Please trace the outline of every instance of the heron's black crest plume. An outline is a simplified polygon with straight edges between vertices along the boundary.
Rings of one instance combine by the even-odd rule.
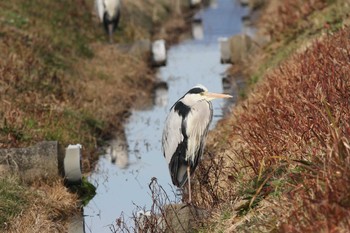
[[[186,93],[189,94],[198,94],[206,91],[202,88],[200,87],[195,87],[191,89]]]

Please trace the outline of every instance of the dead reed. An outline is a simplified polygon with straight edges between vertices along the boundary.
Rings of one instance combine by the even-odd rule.
[[[232,118],[223,122],[221,135],[215,134],[209,147],[207,159],[203,161],[196,176],[197,181],[195,202],[208,207],[217,205],[221,209],[228,208],[235,212],[234,217],[247,214],[268,198],[277,215],[283,215],[282,219],[274,220],[274,229],[283,232],[312,232],[319,231],[346,232],[350,227],[349,183],[350,171],[350,44],[350,28],[345,28],[337,33],[330,33],[320,41],[314,41],[313,45],[301,54],[296,54],[265,76],[263,81],[256,86],[253,93],[240,105]],[[267,224],[273,217],[271,216],[259,221],[259,225]],[[236,206],[237,200],[243,200],[243,204]],[[215,148],[222,148],[218,152]],[[229,124],[232,128],[228,129]]]
[[[294,37],[295,35],[305,31],[305,28],[310,27],[313,23],[308,22],[309,16],[314,13],[320,11],[328,5],[329,5],[330,1],[324,0],[296,0],[274,1],[272,0],[273,4],[270,3],[271,7],[266,15],[262,15],[261,22],[264,26],[264,28],[268,34],[272,37],[276,39],[281,39],[285,34],[289,37]],[[273,17],[270,16],[273,15]]]

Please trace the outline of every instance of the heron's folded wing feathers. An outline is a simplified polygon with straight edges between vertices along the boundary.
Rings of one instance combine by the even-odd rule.
[[[191,171],[193,171],[196,167],[202,154],[205,143],[205,141],[210,123],[212,119],[212,106],[210,102],[205,101],[201,101],[192,107],[190,113],[186,119],[186,130],[188,137],[188,143],[187,154],[188,158],[191,162]]]
[[[179,100],[171,110],[167,118],[165,128],[163,132],[163,153],[168,163],[173,183],[179,187],[183,186],[187,180],[187,167],[190,163],[192,173],[196,167],[202,154],[203,148],[209,125],[212,119],[212,107],[210,102],[202,101],[198,103],[190,108],[184,105]]]
[[[103,22],[103,17],[105,9],[104,8],[103,0],[95,0],[95,4],[96,10],[100,19],[101,22]]]
[[[167,118],[162,138],[163,152],[166,159],[168,163],[169,164],[173,155],[175,152],[178,146],[183,140],[184,138],[181,132],[182,118],[172,109]]]

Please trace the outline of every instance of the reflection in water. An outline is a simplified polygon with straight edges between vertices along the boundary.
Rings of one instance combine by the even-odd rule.
[[[125,134],[121,134],[116,137],[108,142],[108,146],[106,150],[106,156],[105,154],[106,159],[111,161],[111,163],[116,164],[120,169],[124,169],[128,168],[129,164],[128,145],[126,139]]]
[[[223,89],[225,93],[231,93],[231,86],[230,77],[228,76],[226,76],[222,78],[222,83]]]
[[[209,5],[210,8],[215,9],[218,7],[217,0],[210,0]]]
[[[231,63],[231,52],[230,43],[230,39],[226,37],[219,37],[218,40],[220,48],[221,57],[220,58],[221,64]]]
[[[192,35],[193,39],[198,40],[202,40],[204,37],[204,31],[202,23],[202,17],[203,19],[202,13],[203,15],[203,10],[200,10],[193,16],[192,21]]]
[[[196,40],[202,40],[204,37],[204,33],[203,29],[202,22],[201,20],[194,20],[192,23],[192,37]]]
[[[239,0],[239,1],[242,7],[243,6],[249,6],[249,0]]]
[[[163,107],[167,106],[168,100],[168,86],[166,82],[160,82],[155,86],[154,93],[154,105],[159,107]]]
[[[248,4],[246,5],[242,5],[246,7],[244,8],[247,9],[247,13],[244,15],[243,15],[241,19],[243,28],[242,29],[242,34],[248,35],[249,36],[253,38],[254,38],[256,34],[256,30],[253,26],[253,21],[252,17],[254,14],[248,5]]]
[[[228,106],[233,106],[238,100],[241,96],[246,86],[246,81],[243,75],[238,73],[233,76],[228,75],[222,78],[222,83],[223,89],[225,93],[232,93],[233,98],[232,98],[225,102],[224,112],[224,116],[225,115],[230,113],[232,108]]]
[[[242,18],[242,22],[245,27],[251,27],[253,23],[252,22],[250,14],[246,15],[245,14]]]

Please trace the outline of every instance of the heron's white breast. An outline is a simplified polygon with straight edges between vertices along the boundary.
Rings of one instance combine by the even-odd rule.
[[[110,18],[112,18],[116,15],[118,8],[120,4],[120,0],[104,0],[104,3],[106,8],[105,10]]]
[[[188,144],[186,156],[186,159],[190,159],[193,160],[200,148],[202,140],[206,141],[205,140],[207,133],[208,127],[212,119],[212,110],[211,103],[206,101],[201,101],[191,107],[191,110],[186,121],[186,132],[188,136]]]

